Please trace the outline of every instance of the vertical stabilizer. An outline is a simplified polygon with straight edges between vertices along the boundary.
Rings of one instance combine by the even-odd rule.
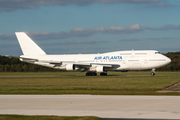
[[[28,56],[29,55],[46,55],[46,54],[36,43],[23,32],[17,32],[15,33],[19,43],[22,50],[23,54]]]

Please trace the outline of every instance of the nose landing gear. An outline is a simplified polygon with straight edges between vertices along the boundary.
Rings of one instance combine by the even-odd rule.
[[[151,75],[154,76],[155,76],[155,68],[153,68],[151,72]]]

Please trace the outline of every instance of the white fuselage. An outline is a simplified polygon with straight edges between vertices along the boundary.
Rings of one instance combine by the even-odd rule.
[[[111,52],[100,54],[83,54],[61,55],[49,55],[44,51],[29,37],[23,32],[17,32],[15,33],[17,37],[17,38],[23,53],[24,54],[20,56],[20,60],[26,62],[39,65],[53,68],[57,69],[70,71],[72,70],[84,72],[82,71],[88,71],[85,76],[95,76],[98,74],[95,72],[100,72],[101,77],[102,76],[106,76],[108,74],[104,72],[111,71],[122,71],[135,70],[139,70],[152,69],[152,74],[154,77],[155,73],[155,68],[158,68],[166,65],[172,61],[167,57],[154,50],[145,50],[133,51],[135,50],[129,51],[121,51]]]
[[[36,56],[36,55],[29,56],[25,56],[23,55],[19,57],[23,58],[25,58],[20,60],[27,62],[30,62],[24,59],[26,58],[36,59],[37,60],[29,63],[31,63],[40,65],[53,68],[60,69],[69,64],[73,64],[78,66],[78,64],[84,65],[89,64],[92,66],[90,67],[97,66],[105,66],[105,72],[106,71],[112,71],[119,70],[117,71],[132,70],[141,70],[158,68],[166,65],[172,61],[167,57],[161,54],[157,51],[153,50],[140,50],[136,51],[132,50],[133,51],[121,51],[111,52],[100,54],[81,54],[61,55],[40,55]],[[117,67],[106,67],[108,65],[120,65]],[[55,65],[52,63],[56,63],[57,64]],[[59,65],[56,65],[58,64],[59,62]]]

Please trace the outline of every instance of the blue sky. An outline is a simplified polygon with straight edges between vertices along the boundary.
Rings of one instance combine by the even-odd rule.
[[[0,55],[11,55],[18,56],[22,54],[20,47],[14,33],[22,31],[27,33],[44,51],[50,54],[91,53],[100,53],[125,50],[157,50],[163,53],[180,51],[180,1],[178,0],[90,0],[51,0],[52,1],[46,0],[0,0]]]

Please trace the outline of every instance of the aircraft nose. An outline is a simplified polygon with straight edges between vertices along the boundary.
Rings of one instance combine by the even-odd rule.
[[[172,61],[170,60],[172,59],[168,58],[166,59],[167,63],[170,63]]]

